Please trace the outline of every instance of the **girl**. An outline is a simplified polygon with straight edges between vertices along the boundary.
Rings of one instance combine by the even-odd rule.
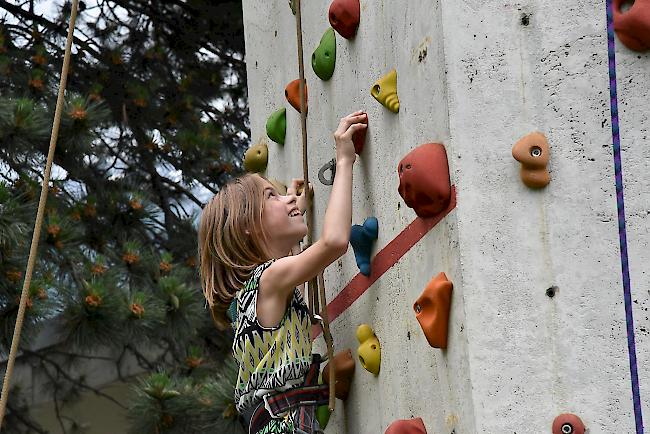
[[[246,430],[252,434],[285,434],[322,432],[313,416],[314,404],[327,402],[327,386],[316,386],[319,356],[312,354],[309,311],[304,301],[304,283],[313,278],[347,251],[351,227],[352,167],[356,159],[352,138],[354,133],[366,127],[364,111],[357,111],[341,119],[334,136],[336,147],[336,173],[320,239],[301,253],[299,244],[308,231],[303,218],[307,202],[307,186],[299,197],[295,193],[303,181],[294,180],[285,196],[280,195],[269,181],[258,175],[245,175],[222,187],[203,210],[198,233],[201,281],[204,293],[216,325],[223,330],[231,321],[234,331],[233,353],[239,368],[235,392],[235,404],[243,419]]]

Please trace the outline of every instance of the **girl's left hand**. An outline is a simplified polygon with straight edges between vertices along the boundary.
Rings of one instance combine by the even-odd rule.
[[[297,205],[302,214],[304,214],[307,208],[308,202],[307,193],[304,187],[304,179],[292,179],[291,184],[287,189],[287,195],[298,195],[296,206]],[[309,186],[309,190],[313,195],[313,188],[310,182]]]

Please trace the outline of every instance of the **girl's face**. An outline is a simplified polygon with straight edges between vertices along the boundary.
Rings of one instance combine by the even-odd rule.
[[[263,179],[264,193],[264,207],[262,215],[262,222],[264,226],[264,230],[268,237],[269,246],[274,256],[284,256],[301,240],[307,235],[307,226],[301,213],[297,206],[297,197],[294,195],[288,195],[284,196],[279,194],[270,182]]]

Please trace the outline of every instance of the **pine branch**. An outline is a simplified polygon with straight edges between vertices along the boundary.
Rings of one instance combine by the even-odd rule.
[[[58,363],[50,359],[41,353],[29,350],[23,350],[24,354],[37,358],[43,362],[46,362],[56,370],[57,374],[63,377],[69,382],[82,389],[92,392],[96,395],[104,398],[112,402],[123,409],[127,409],[127,407],[109,395],[93,387],[89,386],[82,381],[75,378],[68,374],[64,369],[60,367]]]
[[[57,24],[43,17],[4,0],[0,0],[0,8],[4,9],[11,13],[15,16],[30,20],[39,24],[50,30],[51,30],[63,37],[67,36],[67,30],[66,26]],[[91,48],[86,42],[74,36],[74,41],[77,46],[82,47],[87,52],[97,59],[100,59],[100,53]]]
[[[21,423],[30,429],[38,434],[48,434],[49,432],[43,429],[38,425],[34,423],[28,418],[22,414],[20,410],[11,405],[11,403],[7,403],[7,408],[9,412],[8,416],[14,417]]]

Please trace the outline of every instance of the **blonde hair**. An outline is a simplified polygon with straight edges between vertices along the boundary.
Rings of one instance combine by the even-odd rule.
[[[262,226],[262,214],[264,206],[264,191],[263,178],[256,174],[246,174],[224,185],[203,209],[198,232],[198,253],[200,260],[200,276],[204,295],[209,306],[214,323],[220,329],[226,329],[229,324],[226,313],[236,293],[248,279],[256,266],[271,258],[266,243],[267,237]]]

